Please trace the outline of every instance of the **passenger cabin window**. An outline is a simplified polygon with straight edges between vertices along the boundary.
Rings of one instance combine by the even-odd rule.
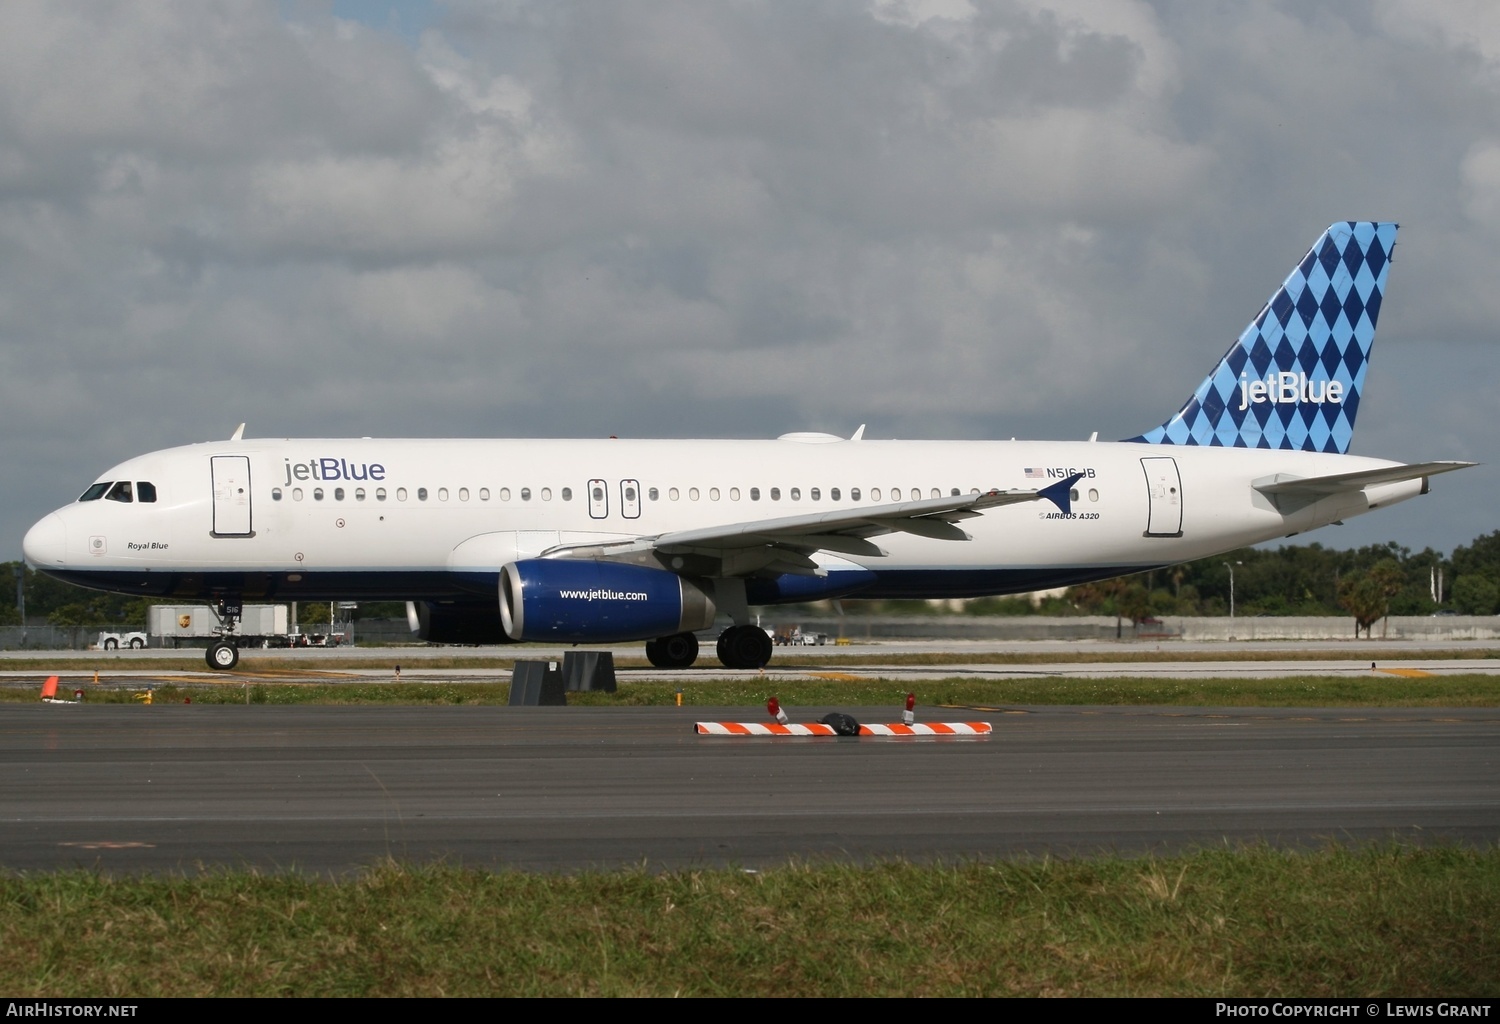
[[[281,487],[273,487],[271,493],[273,501],[281,501],[283,497],[283,493]]]
[[[92,485],[77,499],[82,502],[99,500],[104,495],[111,485],[112,482],[100,482]]]
[[[136,487],[137,500],[144,503],[154,503],[157,499],[157,493],[154,484],[149,482],[137,482]]]
[[[417,489],[417,497],[419,501],[426,501],[428,497],[428,493],[427,488],[423,487]]]
[[[128,481],[121,481],[116,483],[105,495],[106,499],[120,502],[129,503],[133,501],[132,492],[132,484]]]
[[[560,495],[563,501],[570,501],[572,497],[572,490],[568,486],[561,489]]]

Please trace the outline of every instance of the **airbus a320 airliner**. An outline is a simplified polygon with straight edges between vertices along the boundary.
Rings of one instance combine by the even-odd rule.
[[[801,432],[766,441],[618,440],[247,439],[241,436],[146,454],[105,471],[77,500],[44,517],[24,537],[24,558],[39,571],[87,587],[136,595],[211,600],[225,623],[207,663],[223,670],[238,664],[235,625],[243,600],[406,600],[417,632],[430,642],[645,642],[649,660],[661,667],[688,667],[698,656],[697,632],[727,616],[716,653],[727,668],[759,668],[771,657],[771,641],[751,618],[750,607],[831,598],[954,598],[1024,592],[1135,573],[1313,529],[1428,492],[1428,478],[1472,463],[1405,464],[1347,455],[1398,230],[1395,223],[1343,222],[1329,226],[1180,411],[1157,428],[1120,442],[884,441]]]

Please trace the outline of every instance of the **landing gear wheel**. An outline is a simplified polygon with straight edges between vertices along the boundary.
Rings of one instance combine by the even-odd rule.
[[[724,631],[719,638],[717,646],[718,657],[725,667],[735,669],[760,669],[770,661],[773,651],[772,639],[758,626],[734,626]]]
[[[216,670],[231,670],[237,665],[239,658],[238,648],[234,644],[224,641],[218,641],[210,646],[206,653],[206,662],[209,667]]]
[[[682,633],[647,641],[646,646],[646,655],[651,664],[658,668],[673,669],[690,667],[696,660],[699,652],[699,644],[697,638],[691,633]]]

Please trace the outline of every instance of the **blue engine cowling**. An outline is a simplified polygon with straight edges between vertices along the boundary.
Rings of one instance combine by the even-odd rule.
[[[611,643],[649,639],[711,627],[717,607],[705,588],[666,570],[611,562],[559,559],[529,559],[506,564],[500,572],[499,603],[502,626],[507,636],[514,641],[557,641],[591,643]]]

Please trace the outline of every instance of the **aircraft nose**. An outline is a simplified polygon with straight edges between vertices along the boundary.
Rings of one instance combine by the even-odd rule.
[[[28,531],[23,540],[23,555],[27,563],[37,568],[63,564],[66,558],[67,528],[61,517],[55,513],[51,513],[37,523]]]

